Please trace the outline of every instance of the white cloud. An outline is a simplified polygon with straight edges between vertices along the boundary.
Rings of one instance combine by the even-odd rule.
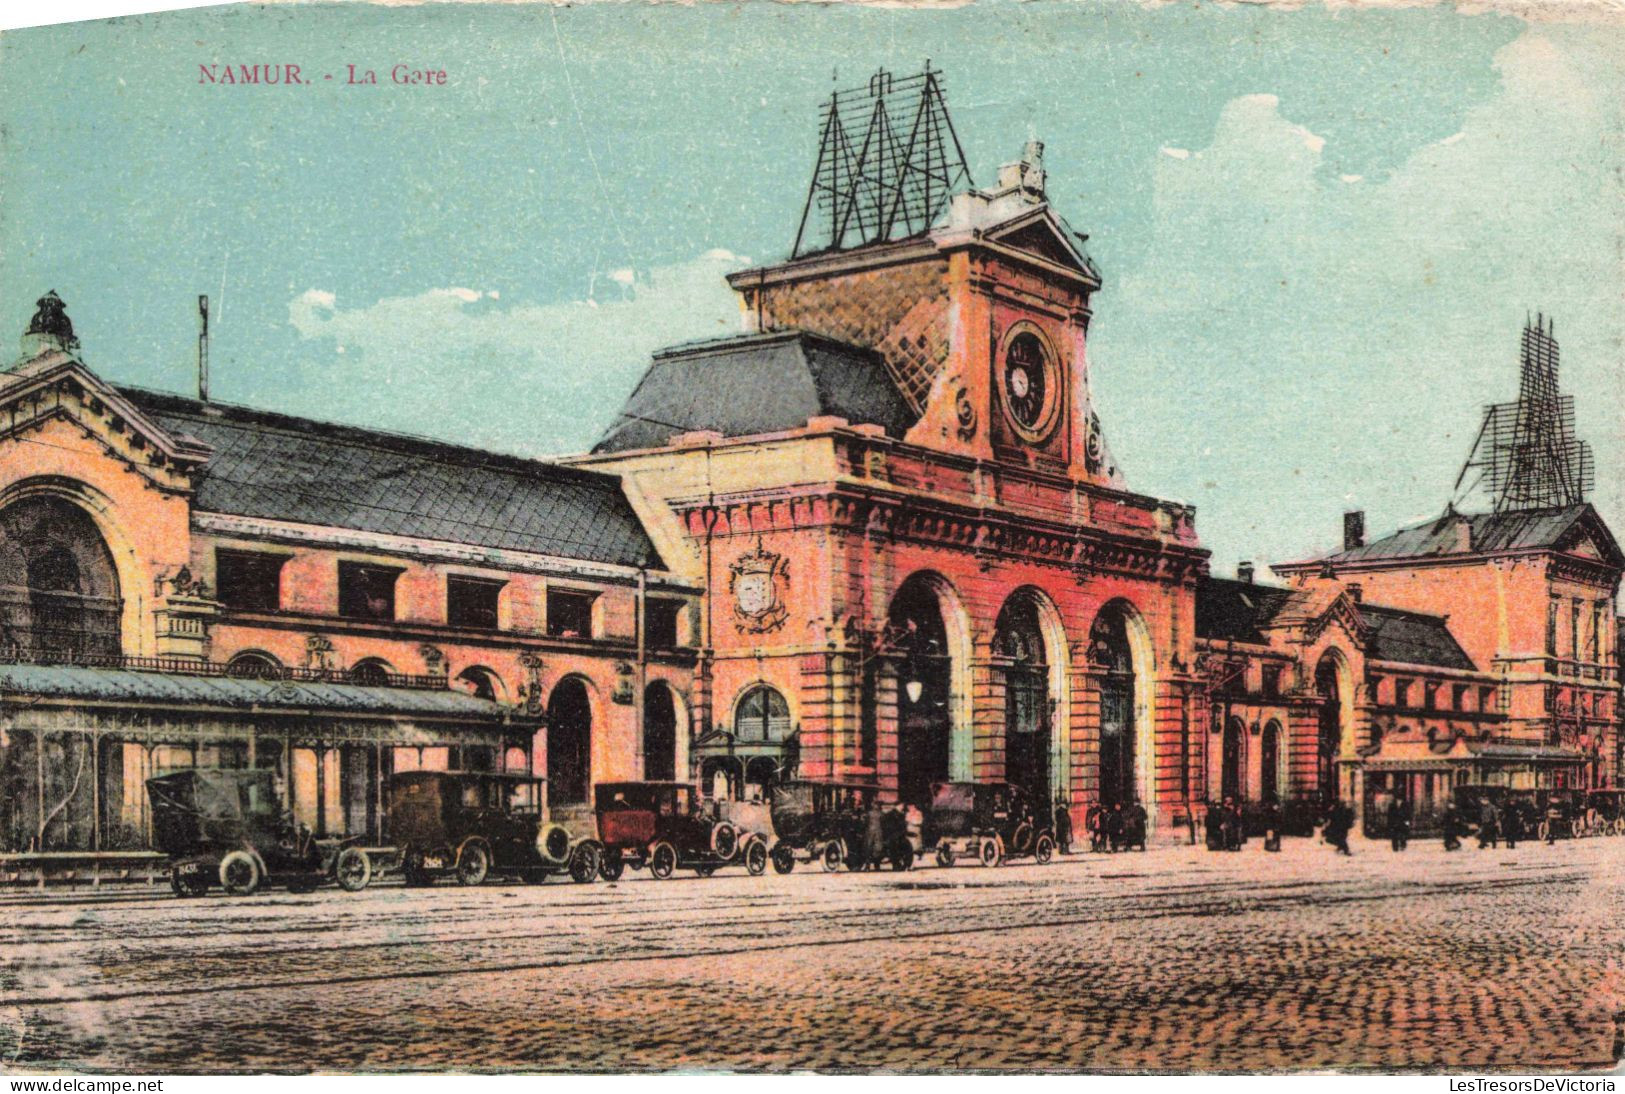
[[[1095,321],[1095,374],[1117,451],[1131,472],[1130,485],[1202,503],[1205,482],[1223,483],[1222,502],[1202,509],[1201,533],[1219,552],[1282,560],[1329,544],[1304,539],[1305,525],[1334,538],[1343,501],[1372,510],[1367,524],[1379,530],[1414,512],[1442,508],[1470,444],[1481,404],[1515,394],[1517,341],[1526,310],[1556,313],[1567,389],[1579,393],[1579,428],[1596,445],[1600,504],[1617,526],[1625,516],[1622,439],[1613,416],[1624,395],[1625,317],[1618,306],[1625,241],[1625,190],[1620,183],[1622,112],[1605,89],[1618,84],[1617,61],[1596,40],[1564,28],[1537,28],[1497,52],[1500,90],[1464,113],[1459,132],[1421,145],[1387,174],[1345,175],[1329,169],[1337,150],[1283,113],[1275,95],[1244,95],[1221,108],[1212,142],[1182,158],[1159,153],[1152,161],[1154,225],[1148,253],[1109,287]],[[1197,468],[1165,440],[1194,415],[1226,440]],[[1291,409],[1268,421],[1257,414],[1264,401]]]
[[[731,333],[739,328],[738,304],[723,275],[749,262],[731,252],[715,249],[691,261],[644,271],[614,271],[605,278],[616,285],[607,295],[540,304],[499,303],[498,292],[465,287],[431,288],[412,296],[383,299],[363,306],[339,307],[334,293],[312,288],[289,302],[289,322],[303,339],[332,345],[331,355],[318,352],[310,358],[297,389],[309,404],[293,408],[296,412],[457,439],[464,442],[533,453],[564,452],[586,448],[607,425],[657,348],[676,342]]]

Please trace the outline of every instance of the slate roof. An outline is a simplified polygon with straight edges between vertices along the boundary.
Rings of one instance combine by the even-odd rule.
[[[133,388],[119,390],[166,431],[204,441],[214,451],[198,479],[195,507],[203,511],[338,527],[470,545],[537,553],[600,563],[664,568],[657,552],[615,476],[405,436],[326,423]]]
[[[1615,555],[1619,551],[1589,503],[1571,506],[1511,511],[1500,513],[1461,514],[1449,509],[1439,518],[1408,527],[1364,545],[1325,556],[1321,561],[1334,563],[1413,558],[1466,553],[1485,553],[1562,547],[1578,523],[1590,516]],[[1464,521],[1470,526],[1470,548],[1465,551],[1459,526]]]
[[[1357,605],[1362,620],[1369,629],[1366,651],[1370,659],[1469,670],[1476,668],[1449,630],[1445,618],[1367,603]],[[1296,589],[1208,577],[1199,582],[1196,592],[1196,633],[1203,640],[1267,643],[1263,631],[1295,597]]]
[[[1445,620],[1439,617],[1361,603],[1360,615],[1370,629],[1366,652],[1370,659],[1416,664],[1454,669],[1472,670],[1476,667],[1449,630]]]
[[[813,416],[838,416],[857,424],[879,424],[890,436],[899,437],[918,419],[894,383],[879,353],[800,330],[746,335],[677,346],[658,352],[619,416],[592,450],[597,454],[663,446],[677,433],[708,430],[731,438],[802,427]]]
[[[0,691],[83,701],[150,703],[275,710],[315,710],[331,714],[432,717],[490,721],[506,720],[510,712],[499,704],[458,690],[372,687],[335,683],[251,679],[58,665],[0,664]]]

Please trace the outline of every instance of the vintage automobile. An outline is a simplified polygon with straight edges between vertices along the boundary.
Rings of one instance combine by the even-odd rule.
[[[782,874],[791,872],[798,861],[821,863],[827,872],[845,866],[852,871],[888,864],[896,871],[909,870],[917,854],[901,812],[894,808],[883,808],[877,800],[878,787],[867,784],[830,781],[792,780],[774,786],[771,798],[772,824],[776,839],[771,853],[775,870]]]
[[[540,882],[553,875],[567,874],[578,883],[592,882],[598,874],[602,850],[596,840],[575,835],[563,825],[549,822],[545,812],[545,780],[527,775],[465,772],[418,771],[395,773],[388,782],[388,826],[407,885],[426,886],[442,876],[453,875],[461,885],[477,885],[493,874]]]
[[[765,871],[769,851],[761,838],[742,838],[738,828],[702,804],[694,786],[683,782],[647,781],[597,784],[593,802],[602,849],[601,874],[608,881],[618,880],[627,866],[637,869],[647,866],[655,879],[667,879],[679,868],[692,869],[700,876],[709,876],[723,866],[738,863],[754,876]]]
[[[1585,831],[1591,835],[1625,835],[1625,790],[1617,789],[1590,790],[1585,797]]]
[[[170,886],[178,897],[202,896],[216,882],[229,895],[247,895],[268,884],[282,883],[291,891],[310,891],[327,881],[353,892],[365,888],[372,878],[371,861],[356,839],[317,839],[289,813],[277,797],[273,771],[265,769],[187,769],[159,775],[145,781],[152,812],[155,848],[169,856]]]
[[[1576,838],[1585,834],[1586,793],[1582,791],[1570,789],[1545,789],[1534,792],[1534,814],[1537,819],[1535,835],[1539,840]]]
[[[1048,818],[1036,815],[1023,788],[1007,783],[946,782],[934,784],[931,805],[925,819],[924,840],[926,848],[935,847],[938,866],[953,866],[960,857],[969,857],[990,868],[1015,857],[1033,857],[1038,864],[1049,864],[1055,852],[1054,835]]]

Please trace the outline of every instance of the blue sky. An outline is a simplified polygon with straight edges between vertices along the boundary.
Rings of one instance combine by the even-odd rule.
[[[1599,507],[1624,533],[1625,124],[1620,29],[1421,9],[1377,11],[996,1],[958,9],[844,8],[793,4],[219,8],[10,32],[0,40],[0,328],[21,332],[38,294],[55,287],[68,302],[90,364],[113,381],[186,391],[192,384],[198,292],[215,299],[214,394],[222,399],[535,454],[581,450],[607,425],[657,345],[734,330],[738,314],[721,274],[789,251],[816,147],[817,108],[833,84],[860,84],[877,66],[911,72],[927,57],[945,73],[951,110],[975,179],[986,183],[1030,135],[1046,141],[1051,199],[1089,241],[1107,284],[1097,299],[1090,362],[1107,435],[1133,489],[1190,502],[1220,573],[1240,558],[1295,559],[1335,544],[1342,510],[1363,507],[1374,532],[1441,510],[1486,403],[1515,393],[1517,337],[1527,310],[1554,314],[1582,432],[1597,448]],[[198,64],[294,61],[319,82],[298,89],[201,86]],[[344,87],[345,64],[386,72],[396,62],[447,69],[446,88]]]

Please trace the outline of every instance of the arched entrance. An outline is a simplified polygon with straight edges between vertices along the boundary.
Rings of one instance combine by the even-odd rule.
[[[1264,729],[1260,746],[1261,782],[1261,798],[1265,803],[1280,803],[1281,729],[1280,724],[1272,720]]]
[[[1231,718],[1225,725],[1222,738],[1221,765],[1221,798],[1239,802],[1245,798],[1245,768],[1244,757],[1245,727],[1239,718]]]
[[[643,771],[645,779],[663,781],[676,779],[677,707],[671,688],[662,681],[655,681],[646,686],[644,702]]]
[[[19,653],[64,660],[117,656],[120,651],[121,594],[113,557],[89,513],[64,498],[46,495],[23,498],[0,511],[0,647]]]
[[[547,749],[547,793],[550,807],[585,804],[588,800],[591,780],[591,734],[592,718],[590,698],[585,682],[571,676],[560,682],[553,690],[548,706]]]
[[[948,633],[937,592],[922,574],[906,580],[892,601],[888,620],[897,672],[898,741],[897,760],[899,801],[924,807],[929,804],[932,784],[951,778],[952,700],[952,663]]]
[[[1338,782],[1338,760],[1342,749],[1343,695],[1338,662],[1330,654],[1321,659],[1315,671],[1315,689],[1319,698],[1317,746],[1317,793],[1322,806],[1329,805],[1340,798]]]
[[[1117,600],[1103,608],[1091,628],[1090,660],[1099,673],[1100,727],[1097,774],[1098,802],[1104,808],[1140,802],[1150,808],[1154,794],[1151,774],[1150,643],[1142,620],[1130,605]]]
[[[1025,789],[1036,810],[1045,810],[1054,797],[1054,774],[1052,770],[1055,703],[1051,694],[1051,672],[1037,600],[1032,594],[1019,591],[1006,602],[995,624],[994,654],[1005,662],[1005,734],[1004,741],[1006,781]]]

